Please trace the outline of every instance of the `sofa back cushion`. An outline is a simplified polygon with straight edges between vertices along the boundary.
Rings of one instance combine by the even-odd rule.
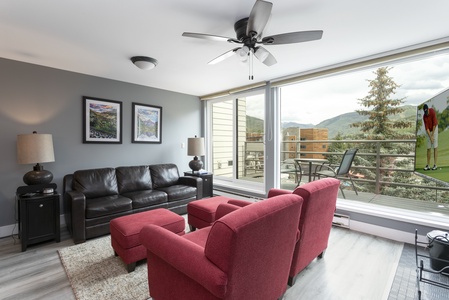
[[[82,193],[88,198],[94,198],[113,195],[118,195],[118,190],[115,169],[113,168],[99,168],[101,169],[96,169],[80,170],[76,171],[73,176],[73,189]]]
[[[147,166],[128,166],[124,167],[116,167],[116,174],[119,194],[136,191],[147,190],[152,189],[152,184],[149,167]]]
[[[168,187],[179,183],[179,174],[177,166],[174,164],[159,164],[155,165],[149,165],[152,180],[153,184],[153,188]]]
[[[277,299],[285,290],[294,247],[296,242],[297,230],[303,199],[295,194],[288,194],[275,197],[252,204],[236,210],[222,217],[213,224],[206,242],[205,249],[205,256],[228,275],[227,293],[227,299]]]

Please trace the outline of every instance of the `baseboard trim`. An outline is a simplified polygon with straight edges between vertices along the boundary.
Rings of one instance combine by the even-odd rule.
[[[366,223],[361,222],[357,221],[351,220],[349,224],[349,229],[352,230],[377,236],[388,239],[410,244],[415,244],[415,232],[407,232],[394,229]],[[427,242],[427,239],[425,235],[418,235],[418,241],[423,242]]]

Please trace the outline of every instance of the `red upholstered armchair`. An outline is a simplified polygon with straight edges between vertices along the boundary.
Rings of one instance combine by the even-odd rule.
[[[156,300],[173,299],[234,299],[238,300],[245,299],[271,300],[280,298],[285,291],[293,252],[297,240],[298,225],[303,199],[296,195],[291,194],[275,197],[243,207],[239,207],[214,222],[212,226],[202,228],[181,237],[165,229],[147,224],[140,233],[141,242],[147,249],[148,278],[151,297]],[[230,210],[231,204],[220,204],[217,213]]]
[[[290,270],[288,284],[293,285],[297,274],[299,273],[316,258],[322,258],[328,245],[328,241],[332,225],[333,216],[336,208],[336,202],[340,181],[333,178],[326,178],[307,183],[297,188],[292,192],[302,197],[304,200],[299,223],[300,238],[296,245]],[[276,189],[271,189],[268,194],[268,198],[280,195],[292,193],[291,191]]]

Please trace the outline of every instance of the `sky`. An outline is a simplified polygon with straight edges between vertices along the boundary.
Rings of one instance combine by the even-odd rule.
[[[358,99],[366,97],[370,89],[368,80],[374,80],[376,76],[373,72],[378,68],[373,68],[339,75],[282,87],[281,92],[281,122],[295,122],[303,124],[317,124],[327,119],[359,109],[367,109],[360,106]],[[387,75],[393,78],[394,82],[400,86],[390,98],[397,99],[404,98],[403,105],[417,105],[426,101],[449,88],[449,52],[417,61],[411,60],[389,65],[390,69]],[[263,118],[263,109],[259,107],[248,105],[247,110],[248,114],[256,117]]]

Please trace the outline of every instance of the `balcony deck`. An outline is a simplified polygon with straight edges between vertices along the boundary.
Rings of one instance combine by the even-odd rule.
[[[417,212],[434,213],[440,214],[443,216],[449,216],[449,204],[445,203],[437,203],[433,201],[426,201],[411,199],[401,198],[397,197],[371,193],[363,192],[358,191],[358,196],[351,188],[343,189],[347,200],[357,201],[358,202],[367,203],[409,210]],[[292,190],[296,187],[296,183],[291,182],[283,182],[280,187],[284,189]],[[338,198],[343,198],[341,192],[339,192]]]

